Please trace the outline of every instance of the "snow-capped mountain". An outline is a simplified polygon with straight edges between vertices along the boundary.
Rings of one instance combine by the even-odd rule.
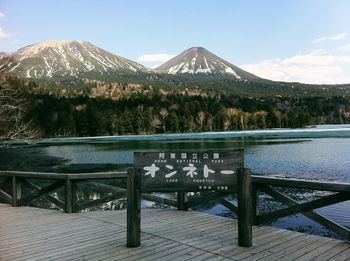
[[[232,76],[239,80],[255,79],[259,79],[259,77],[249,73],[226,61],[219,57],[202,47],[193,47],[186,50],[155,69],[158,73],[164,73],[176,75],[183,74],[194,74],[215,75],[219,75]]]
[[[22,48],[15,52],[2,55],[0,55],[0,71],[21,77],[30,78],[74,77],[85,75],[135,74],[151,72],[150,70],[139,64],[122,57],[113,54],[107,51],[95,46],[88,42],[84,41],[57,41],[49,40]]]

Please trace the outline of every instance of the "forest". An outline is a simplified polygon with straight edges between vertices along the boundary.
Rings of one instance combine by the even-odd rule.
[[[337,124],[350,123],[350,98],[345,95],[330,96],[270,95],[239,95],[232,92],[224,92],[208,90],[176,88],[172,90],[132,84],[107,86],[96,85],[93,87],[81,89],[77,88],[52,88],[44,87],[35,83],[11,78],[1,78],[0,91],[10,87],[17,90],[16,94],[25,106],[20,111],[25,126],[31,129],[30,134],[35,133],[37,137],[55,137],[144,134],[238,130],[246,130],[276,128],[295,128],[321,124]],[[9,130],[4,126],[10,127],[15,124],[3,121],[0,130],[0,137],[7,137],[3,133]],[[0,105],[7,103],[0,100]]]
[[[275,128],[294,128],[320,124],[341,124],[350,122],[350,99],[343,97],[290,97],[286,98],[276,97],[263,97],[217,96],[211,97],[176,95],[158,95],[150,97],[145,96],[123,99],[116,101],[104,98],[79,97],[73,98],[57,97],[49,95],[39,95],[34,97],[34,103],[29,113],[40,128],[43,137],[72,136],[87,136],[110,135],[167,133],[236,130],[245,130]]]

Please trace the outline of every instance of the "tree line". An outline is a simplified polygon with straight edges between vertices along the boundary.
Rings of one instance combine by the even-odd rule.
[[[65,136],[87,136],[110,135],[168,133],[189,132],[240,130],[248,130],[274,128],[291,128],[304,127],[308,125],[325,124],[339,124],[350,123],[350,99],[346,97],[262,97],[245,97],[230,95],[209,97],[197,96],[189,96],[178,94],[167,95],[139,96],[114,101],[106,98],[77,97],[71,98],[48,95],[37,95],[33,98],[34,102],[30,114],[42,131],[42,136],[48,137]]]
[[[157,88],[149,86],[117,84],[107,86],[99,82],[97,86],[89,88],[52,88],[27,81],[0,75],[0,139],[6,139],[40,137],[83,136],[140,134],[191,132],[263,129],[272,128],[294,128],[320,124],[339,124],[350,123],[350,97],[345,95],[339,96],[279,96],[240,95],[230,92],[217,92],[199,89],[178,88],[170,89]]]

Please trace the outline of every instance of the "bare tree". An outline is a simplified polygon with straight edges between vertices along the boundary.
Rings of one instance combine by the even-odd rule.
[[[168,112],[165,108],[161,108],[159,112],[159,114],[160,114],[162,118],[162,123],[163,131],[165,134],[165,118],[167,117],[168,113]]]
[[[0,76],[0,141],[4,141],[16,139],[30,139],[38,136],[39,131],[34,128],[33,125],[32,120],[27,120],[27,115],[29,107],[29,101],[25,97],[24,91],[19,87],[14,85],[14,80],[9,78],[5,76]]]
[[[205,118],[205,113],[202,111],[201,111],[197,113],[197,122],[199,123],[200,127],[200,129],[198,130],[202,131],[203,129],[203,125]]]

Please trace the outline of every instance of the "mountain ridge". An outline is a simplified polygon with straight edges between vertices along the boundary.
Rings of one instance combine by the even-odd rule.
[[[42,78],[63,77],[78,77],[83,74],[89,73],[96,74],[130,74],[147,73],[152,71],[142,65],[117,55],[113,54],[86,41],[68,40],[48,40],[21,48],[17,51],[12,53],[8,53],[0,56],[0,71],[13,74],[20,77],[29,78]]]
[[[260,80],[261,78],[247,72],[221,58],[202,47],[193,47],[186,50],[153,70],[133,61],[100,48],[86,41],[76,40],[48,40],[23,47],[12,53],[0,53],[0,72],[8,73],[22,78],[47,79],[58,77],[88,77],[93,78],[97,75],[101,76],[108,75],[128,74],[132,75],[143,74],[150,75],[159,74],[178,75],[182,74],[203,76],[226,77],[240,81],[245,80]]]
[[[147,68],[140,64],[123,57],[114,54],[85,41],[58,40],[50,40],[26,46],[12,53],[0,53],[0,73],[21,78],[31,79],[48,86],[71,87],[90,87],[85,80],[96,80],[104,82],[107,87],[109,83],[132,84],[141,84],[158,88],[180,88],[209,89],[215,91],[224,91],[228,90],[236,93],[277,95],[284,94],[291,95],[295,94],[310,95],[337,93],[341,95],[350,91],[350,84],[334,85],[323,85],[273,81],[256,76],[237,67],[202,47],[194,47],[187,49],[154,70]]]

